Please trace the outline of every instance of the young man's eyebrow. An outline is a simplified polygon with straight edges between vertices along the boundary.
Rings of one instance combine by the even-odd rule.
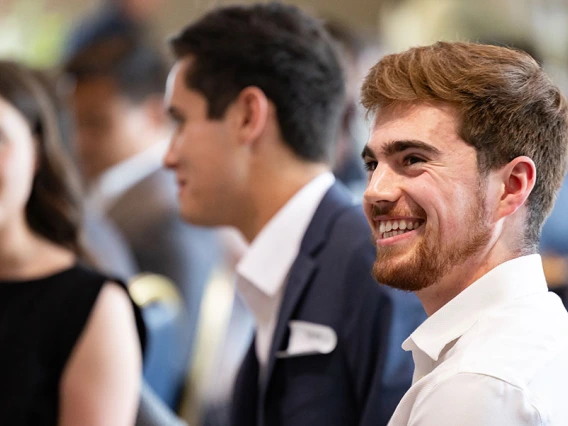
[[[388,142],[381,150],[385,157],[391,156],[409,149],[418,149],[424,151],[433,155],[439,155],[440,151],[433,146],[424,142],[415,140],[402,140],[396,141]],[[365,145],[362,151],[361,156],[363,158],[375,158],[375,155],[369,146]]]
[[[385,156],[389,156],[405,151],[409,149],[418,149],[427,153],[435,155],[439,155],[440,151],[433,146],[424,142],[416,140],[399,140],[387,143],[382,149],[382,151]]]

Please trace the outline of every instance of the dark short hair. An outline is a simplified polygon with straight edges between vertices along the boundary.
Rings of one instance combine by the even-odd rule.
[[[477,150],[478,169],[483,173],[500,168],[518,156],[528,156],[534,161],[537,171],[535,187],[527,199],[528,215],[525,237],[526,248],[537,248],[542,226],[554,203],[555,196],[566,172],[568,145],[568,109],[566,100],[559,90],[551,81],[537,62],[525,52],[508,48],[481,44],[457,42],[453,43],[439,42],[430,46],[413,48],[401,53],[385,56],[370,71],[363,85],[362,94],[362,104],[371,112],[380,113],[380,109],[400,102],[439,101],[450,103],[456,107],[461,117],[460,135],[463,140]]]
[[[310,17],[295,7],[275,3],[246,6],[233,6],[216,9],[185,29],[171,40],[171,45],[178,60],[190,54],[195,59],[185,78],[187,87],[201,93],[207,99],[209,118],[222,118],[226,110],[244,88],[251,86],[259,87],[275,106],[281,133],[285,142],[300,158],[310,161],[329,161],[332,154],[340,114],[342,110],[345,89],[342,71],[332,40],[319,21]]]
[[[119,94],[136,104],[141,103],[150,96],[156,94],[163,94],[169,68],[169,65],[160,51],[152,46],[147,40],[136,34],[118,34],[103,38],[77,51],[64,66],[65,75],[74,79],[77,83],[97,77],[110,77],[116,85]]]
[[[0,96],[23,116],[37,142],[37,171],[33,180],[31,193],[26,205],[26,221],[33,231],[54,243],[71,250],[78,255],[84,254],[79,241],[79,227],[81,216],[78,188],[72,185],[77,182],[72,178],[71,165],[62,148],[60,128],[52,94],[47,91],[48,78],[37,71],[33,71],[20,64],[9,61],[0,61]]]

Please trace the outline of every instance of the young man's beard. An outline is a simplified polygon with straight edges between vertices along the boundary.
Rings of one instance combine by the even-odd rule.
[[[431,235],[424,234],[423,238],[414,249],[414,253],[409,260],[394,266],[390,261],[392,255],[396,255],[396,248],[377,248],[377,259],[373,267],[373,276],[378,282],[400,290],[415,292],[426,288],[440,281],[455,266],[462,264],[488,244],[491,238],[491,233],[487,217],[488,213],[480,193],[477,204],[470,207],[467,219],[462,224],[462,229],[467,229],[466,240],[457,241],[450,245],[445,245],[440,241],[439,234]]]

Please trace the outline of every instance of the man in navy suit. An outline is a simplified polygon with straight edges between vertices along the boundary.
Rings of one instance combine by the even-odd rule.
[[[352,204],[350,194],[335,179],[330,171],[333,143],[344,98],[344,80],[332,41],[319,23],[294,7],[272,3],[267,5],[235,6],[214,10],[172,39],[171,44],[177,60],[169,76],[165,100],[176,126],[164,164],[177,174],[181,215],[187,221],[202,225],[228,225],[238,228],[251,244],[237,266],[237,290],[255,317],[256,332],[235,384],[231,421],[232,425],[301,426],[385,425],[410,383],[413,366],[412,359],[399,348],[403,340],[423,319],[423,310],[413,296],[377,285],[370,273],[375,256],[366,221],[360,207]]]

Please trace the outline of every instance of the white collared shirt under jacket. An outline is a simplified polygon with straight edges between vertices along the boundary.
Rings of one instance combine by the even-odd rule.
[[[316,177],[296,193],[268,222],[252,242],[237,266],[237,289],[254,316],[256,325],[256,352],[262,375],[268,363],[270,348],[284,291],[284,285],[288,274],[299,252],[304,235],[321,201],[336,179],[331,172],[324,172]]]
[[[559,297],[548,291],[540,256],[535,254],[508,261],[493,269],[470,286],[426,320],[403,344],[403,349],[412,351],[415,364],[413,384],[401,401],[388,426],[534,426],[539,425],[568,426],[568,315]]]

